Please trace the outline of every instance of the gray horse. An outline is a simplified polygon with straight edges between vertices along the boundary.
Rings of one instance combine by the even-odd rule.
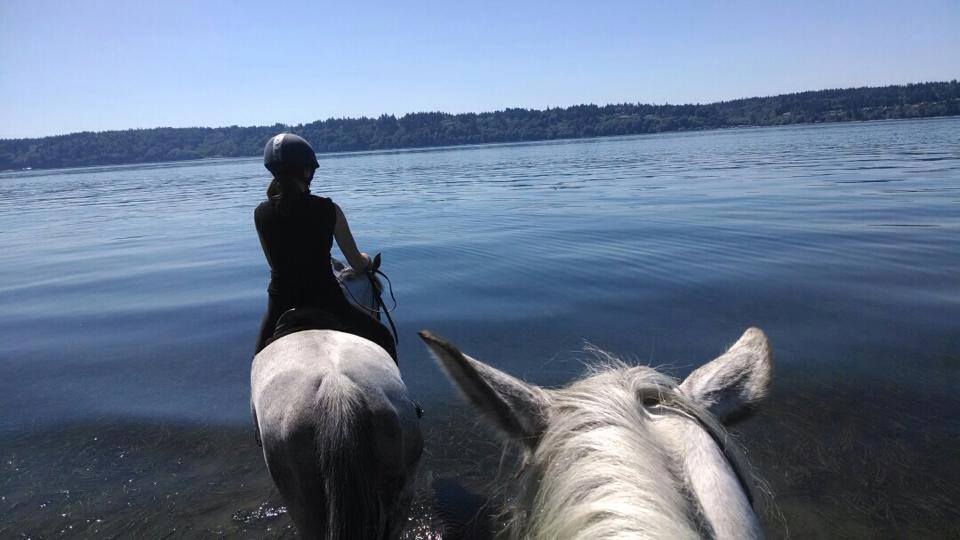
[[[382,347],[356,335],[330,330],[303,330],[281,337],[264,348],[253,360],[251,375],[251,409],[267,467],[300,534],[308,538],[340,539],[347,538],[397,538],[405,524],[423,445],[416,404],[411,400],[395,362]],[[346,288],[369,309],[376,309],[367,277],[335,263],[335,271]]]
[[[592,375],[555,391],[528,384],[461,353],[455,346],[425,331],[420,334],[446,373],[470,402],[500,432],[523,447],[524,458],[508,489],[502,535],[509,538],[542,539],[644,538],[716,538],[749,539],[763,536],[757,515],[763,506],[763,496],[740,449],[728,436],[719,422],[731,419],[765,397],[772,372],[772,359],[765,334],[751,327],[725,354],[696,370],[681,383],[646,366],[629,366],[599,350],[602,361]]]

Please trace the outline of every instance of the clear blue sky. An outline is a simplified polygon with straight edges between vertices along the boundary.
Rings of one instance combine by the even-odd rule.
[[[903,1],[615,2],[508,2],[409,1],[328,3],[317,1],[88,1],[0,0],[0,138],[38,136],[78,131],[167,126],[212,126],[308,122],[333,116],[353,116],[433,110],[456,112],[617,102],[703,102],[805,90],[960,78],[960,0]]]

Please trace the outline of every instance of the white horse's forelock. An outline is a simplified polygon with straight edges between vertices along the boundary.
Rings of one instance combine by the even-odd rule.
[[[597,358],[587,368],[594,374],[565,388],[550,391],[547,426],[534,450],[525,459],[506,492],[515,494],[501,515],[505,536],[512,538],[699,538],[717,536],[696,497],[690,492],[689,479],[683,464],[669,451],[671,423],[658,426],[659,418],[683,418],[703,426],[743,482],[743,489],[751,494],[755,479],[741,451],[709,414],[677,390],[677,380],[644,366],[631,367],[617,357],[590,346],[587,351]]]

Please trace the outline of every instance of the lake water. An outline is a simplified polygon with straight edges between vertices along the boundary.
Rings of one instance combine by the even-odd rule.
[[[536,383],[557,386],[581,374],[585,341],[680,376],[720,353],[752,324],[769,334],[776,361],[773,393],[759,413],[734,427],[796,537],[960,536],[960,118],[945,119],[677,133],[633,137],[321,156],[313,192],[331,196],[344,208],[362,250],[381,251],[399,301],[400,363],[409,389],[423,405],[427,447],[420,490],[408,537],[427,537],[435,524],[430,480],[453,479],[477,492],[491,485],[501,446],[479,425],[429,358],[414,331],[430,327],[476,357]],[[249,159],[0,174],[0,537],[107,536],[294,535],[254,443],[248,415],[249,365],[268,275],[252,222],[252,210],[262,198],[268,179],[259,160]],[[771,537],[787,534],[782,523],[766,524]]]

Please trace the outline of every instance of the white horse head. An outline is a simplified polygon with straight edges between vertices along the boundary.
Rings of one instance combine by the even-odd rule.
[[[375,275],[369,275],[364,272],[359,272],[335,258],[331,258],[331,263],[335,276],[344,290],[346,296],[352,303],[379,320],[378,299],[370,280],[375,281],[377,288],[383,288],[380,279]]]
[[[406,520],[423,446],[417,405],[410,399],[396,363],[383,348],[359,336],[331,330],[304,330],[284,336],[267,345],[254,359],[251,374],[251,409],[267,466],[301,535],[310,538],[398,538]]]
[[[461,353],[455,346],[425,331],[420,334],[449,377],[477,410],[504,435],[522,445],[525,456],[505,508],[505,537],[545,539],[576,538],[758,538],[762,536],[756,510],[760,502],[751,470],[742,453],[718,422],[734,417],[766,396],[773,365],[765,334],[751,327],[726,353],[696,370],[681,383],[648,367],[627,365],[602,352],[607,361],[595,373],[564,388],[552,390],[528,384]]]

